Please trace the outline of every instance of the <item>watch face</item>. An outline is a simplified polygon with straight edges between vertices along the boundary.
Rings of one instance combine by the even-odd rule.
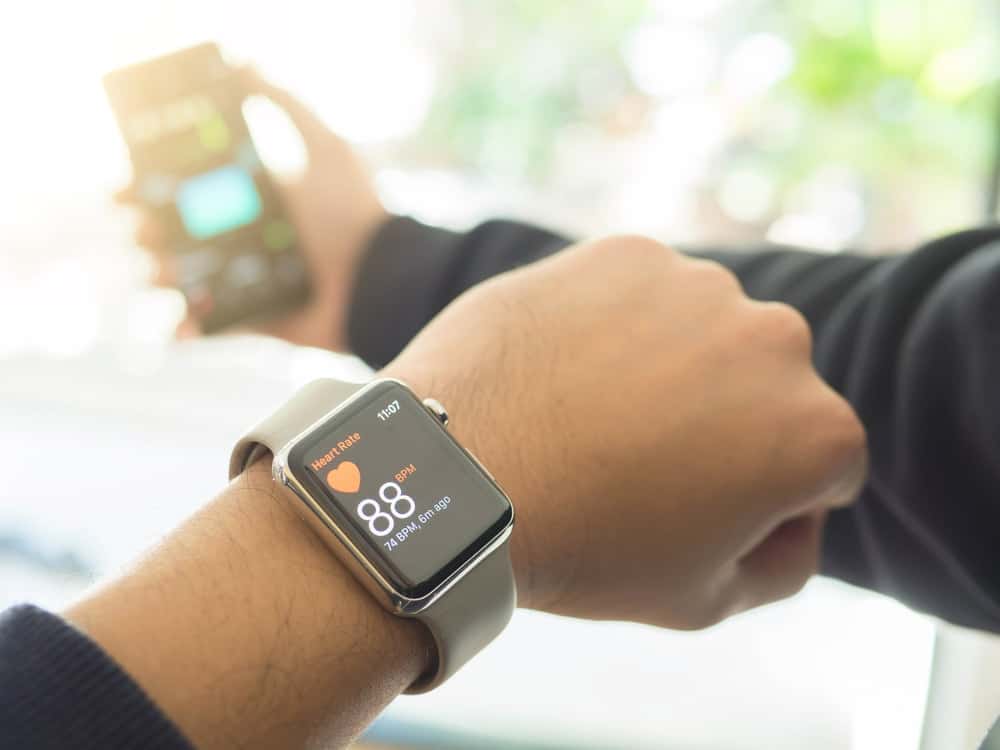
[[[425,596],[496,537],[512,520],[513,511],[508,500],[477,464],[458,445],[407,388],[388,380],[367,389],[360,397],[298,442],[288,454],[289,470],[400,595],[413,599]]]

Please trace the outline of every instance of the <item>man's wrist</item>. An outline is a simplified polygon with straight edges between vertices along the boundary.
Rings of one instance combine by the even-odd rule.
[[[268,464],[260,460],[131,571],[71,608],[65,615],[115,658],[199,747],[302,747],[319,729],[326,741],[345,743],[431,664],[433,656],[431,635],[418,622],[395,617],[381,608],[296,514],[291,500],[272,482]]]
[[[528,475],[517,463],[518,453],[507,449],[509,445],[506,437],[494,430],[501,422],[486,417],[475,405],[479,400],[472,391],[475,381],[458,373],[449,373],[431,363],[423,362],[419,366],[397,360],[378,373],[378,377],[393,378],[406,383],[421,398],[432,397],[440,401],[447,409],[449,416],[448,430],[463,447],[475,456],[499,482],[504,490],[509,494],[515,510],[515,522],[509,545],[517,592],[517,607],[532,608],[536,599],[537,579],[530,532],[532,496],[534,495]]]

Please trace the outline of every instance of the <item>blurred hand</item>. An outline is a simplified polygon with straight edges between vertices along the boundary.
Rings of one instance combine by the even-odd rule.
[[[521,605],[584,618],[628,620],[676,628],[706,627],[733,613],[793,594],[816,570],[826,512],[854,500],[866,468],[864,431],[849,405],[822,382],[811,365],[811,335],[802,317],[786,305],[751,302],[729,272],[710,262],[687,259],[648,239],[620,237],[578,246],[539,263],[496,278],[463,295],[431,323],[385,371],[444,401],[453,416],[452,428],[462,442],[479,455],[513,497],[518,517],[512,542]]]
[[[306,146],[308,161],[305,171],[293,179],[275,178],[299,238],[314,284],[314,294],[307,306],[284,318],[254,327],[260,332],[280,337],[295,343],[342,351],[347,349],[345,325],[349,296],[357,264],[367,239],[387,216],[367,171],[349,144],[328,129],[307,107],[286,91],[265,81],[252,69],[241,69],[238,74],[247,96],[262,95],[284,110],[300,133]],[[176,283],[175,256],[164,245],[163,230],[151,215],[143,213],[136,232],[136,241],[152,253],[157,266],[155,283],[171,287]],[[190,310],[178,333],[192,336],[199,331],[197,310]],[[137,204],[135,190],[130,187],[120,192],[117,199],[126,204]]]

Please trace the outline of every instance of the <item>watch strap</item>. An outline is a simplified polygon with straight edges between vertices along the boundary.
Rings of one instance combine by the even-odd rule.
[[[364,385],[331,379],[322,379],[311,382],[300,389],[273,414],[256,425],[241,438],[232,452],[229,469],[229,478],[233,479],[262,454],[268,451],[275,453],[291,442],[300,434],[360,389]]]
[[[406,692],[412,694],[428,692],[444,682],[499,635],[509,622],[516,605],[516,595],[508,542],[507,541],[482,560],[439,599],[416,617],[428,627],[435,641],[438,657],[436,668],[417,680]]]

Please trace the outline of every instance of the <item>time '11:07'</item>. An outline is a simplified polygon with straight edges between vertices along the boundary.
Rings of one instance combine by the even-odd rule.
[[[378,411],[377,415],[380,421],[386,421],[393,415],[400,411],[399,400],[394,400],[388,404],[385,408]]]

